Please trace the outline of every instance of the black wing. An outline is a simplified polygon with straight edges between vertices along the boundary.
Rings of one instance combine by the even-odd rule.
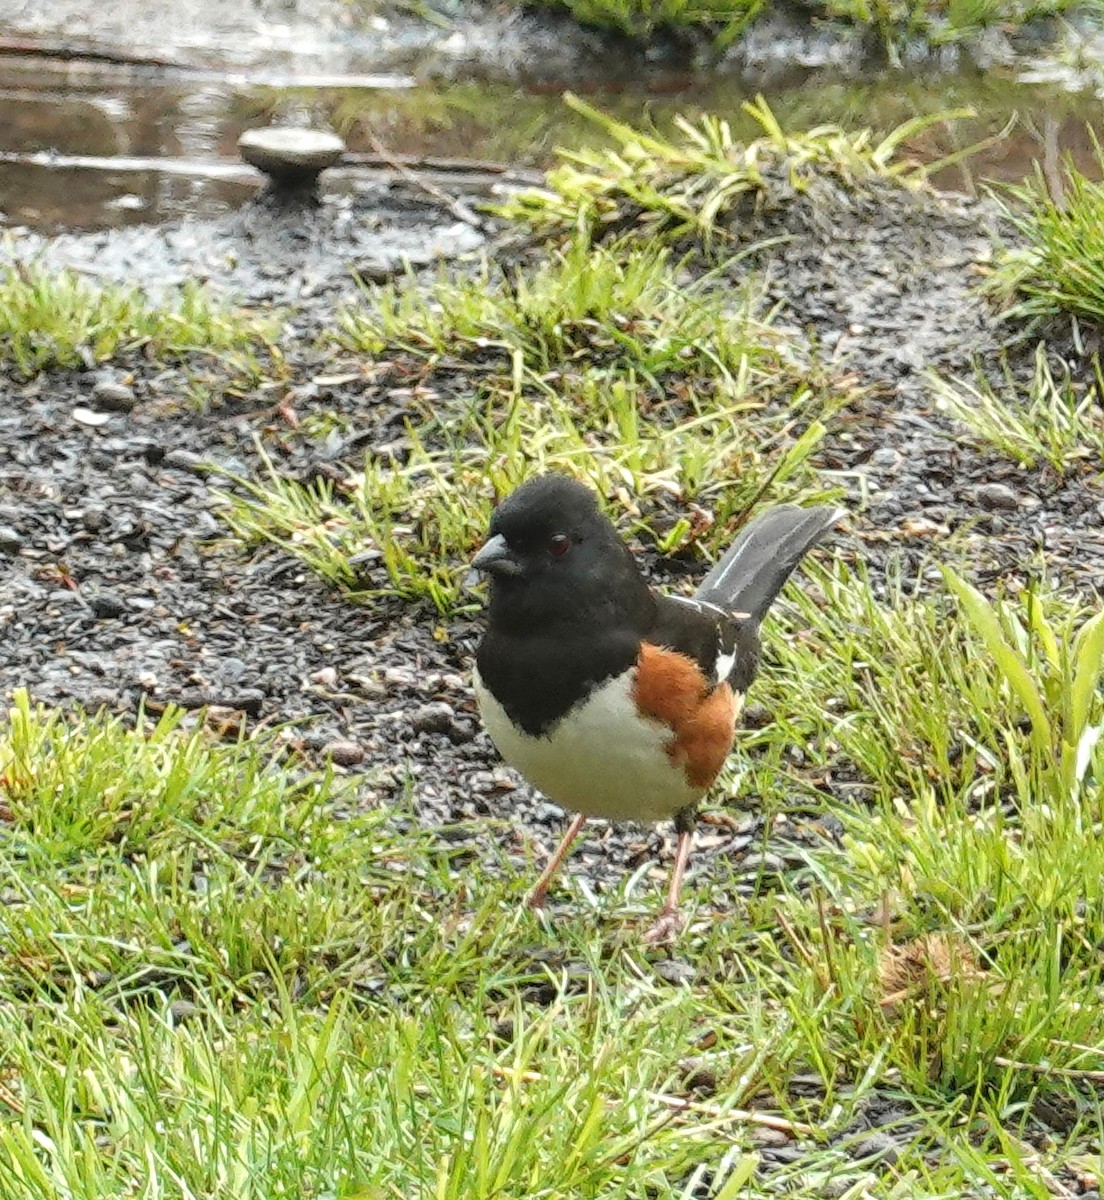
[[[693,659],[714,685],[727,681],[738,693],[746,692],[758,669],[760,650],[757,621],[733,617],[708,602],[671,595],[658,596],[653,625],[644,636],[647,641],[683,654]]]

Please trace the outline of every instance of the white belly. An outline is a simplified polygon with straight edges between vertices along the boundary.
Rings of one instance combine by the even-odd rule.
[[[682,768],[672,763],[664,748],[672,735],[659,721],[639,717],[631,696],[632,674],[610,680],[564,717],[544,736],[531,736],[518,730],[475,672],[475,692],[485,726],[503,759],[553,802],[569,810],[613,820],[655,821],[672,818],[679,810],[696,802],[705,792],[689,786]]]

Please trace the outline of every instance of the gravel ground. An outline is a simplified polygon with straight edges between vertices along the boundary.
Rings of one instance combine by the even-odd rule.
[[[478,625],[461,619],[442,630],[432,614],[393,601],[363,608],[343,601],[286,557],[270,551],[247,560],[221,540],[204,461],[247,473],[256,469],[255,434],[267,430],[285,450],[280,469],[305,476],[355,467],[367,446],[397,436],[409,398],[407,381],[363,362],[327,359],[312,341],[350,286],[344,264],[358,261],[365,234],[361,223],[342,208],[310,216],[243,213],[202,231],[72,236],[50,247],[53,261],[87,261],[93,243],[104,262],[143,263],[132,251],[136,235],[163,241],[147,265],[156,274],[174,253],[178,267],[196,247],[218,246],[245,294],[291,307],[287,391],[195,411],[180,404],[185,373],[135,361],[113,370],[47,374],[29,383],[4,380],[0,425],[0,690],[26,686],[42,701],[132,712],[139,705],[215,706],[218,720],[288,724],[308,756],[325,752],[361,779],[364,804],[399,804],[410,787],[413,819],[455,830],[494,869],[526,869],[527,855],[551,847],[562,817],[498,762],[476,719],[467,673]],[[1026,570],[1041,547],[1057,580],[1092,592],[1104,572],[1104,492],[1095,471],[1063,481],[958,441],[923,387],[923,368],[969,373],[975,360],[994,373],[1010,335],[973,290],[979,264],[991,255],[995,215],[976,201],[909,194],[888,187],[860,197],[837,189],[765,206],[738,224],[748,246],[767,237],[787,238],[741,263],[767,271],[770,301],[783,305],[779,320],[805,333],[842,372],[853,374],[864,390],[820,459],[849,489],[856,514],[852,532],[835,539],[838,552],[867,560],[876,584],[889,560],[903,558],[920,573],[950,538],[985,581]],[[801,847],[835,833],[817,815],[796,813],[767,831],[755,814],[703,833],[696,871],[721,858],[741,863],[737,892],[795,864]],[[568,867],[600,890],[656,855],[661,833],[631,828],[592,833]],[[383,225],[409,224],[404,237],[426,239],[428,229],[457,229],[453,214],[423,201],[419,208],[376,206]],[[336,411],[352,422],[352,432],[314,440],[282,423],[284,402],[300,415]],[[105,407],[97,386],[113,382],[124,391],[105,425],[89,428],[73,418],[75,407]],[[1073,360],[1072,341],[1056,328],[1053,352]],[[1031,356],[1013,347],[1008,362],[1021,372]],[[330,239],[320,253],[310,229]],[[735,899],[718,891],[718,907]]]

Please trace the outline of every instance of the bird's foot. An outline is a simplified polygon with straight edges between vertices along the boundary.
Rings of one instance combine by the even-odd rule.
[[[675,941],[684,928],[684,921],[677,909],[665,907],[660,913],[654,923],[643,935],[642,941],[647,945],[661,945]]]

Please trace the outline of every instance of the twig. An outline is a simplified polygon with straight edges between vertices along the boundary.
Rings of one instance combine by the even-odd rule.
[[[1068,1078],[1079,1079],[1096,1083],[1104,1083],[1104,1070],[1081,1069],[1029,1063],[1000,1056],[995,1056],[993,1061],[996,1065],[1009,1069],[1022,1070],[1041,1075],[1056,1075]]]
[[[480,231],[484,230],[484,222],[466,206],[390,155],[377,137],[371,134],[369,139],[380,158],[399,174],[403,178],[441,204],[459,220]]]
[[[544,182],[544,176],[541,172],[517,167],[511,164],[488,160],[466,159],[428,155],[422,156],[382,153],[371,154],[347,152],[342,156],[342,164],[372,168],[393,168],[403,167],[413,171],[419,170],[460,175],[498,175],[519,181],[536,185]]]
[[[760,1126],[804,1137],[816,1137],[819,1131],[813,1126],[771,1114],[739,1109],[725,1109],[720,1106],[687,1100],[682,1097],[647,1090],[643,1095],[649,1100],[677,1112],[690,1112],[720,1120]],[[531,1083],[540,1082],[544,1078],[541,1073],[529,1070],[517,1071],[494,1065],[491,1072],[497,1078]],[[615,1100],[611,1099],[607,1103],[614,1104]]]
[[[95,44],[36,38],[18,37],[0,38],[0,56],[13,56],[44,57],[67,61],[78,60],[109,63],[116,65],[170,67],[186,69],[193,65],[185,60],[148,53],[128,51]]]
[[[25,1108],[23,1104],[15,1094],[4,1084],[0,1082],[0,1101],[7,1106],[18,1115],[22,1116],[25,1112]]]
[[[725,1109],[720,1106],[706,1104],[663,1093],[645,1092],[646,1097],[655,1102],[679,1111],[688,1111],[716,1119],[761,1126],[797,1136],[816,1137],[819,1131],[813,1126],[771,1114],[739,1109]]]
[[[1059,140],[1060,136],[1059,122],[1052,115],[1044,119],[1044,152],[1042,164],[1042,173],[1051,199],[1057,211],[1064,212],[1067,207],[1066,192],[1062,176]]]

